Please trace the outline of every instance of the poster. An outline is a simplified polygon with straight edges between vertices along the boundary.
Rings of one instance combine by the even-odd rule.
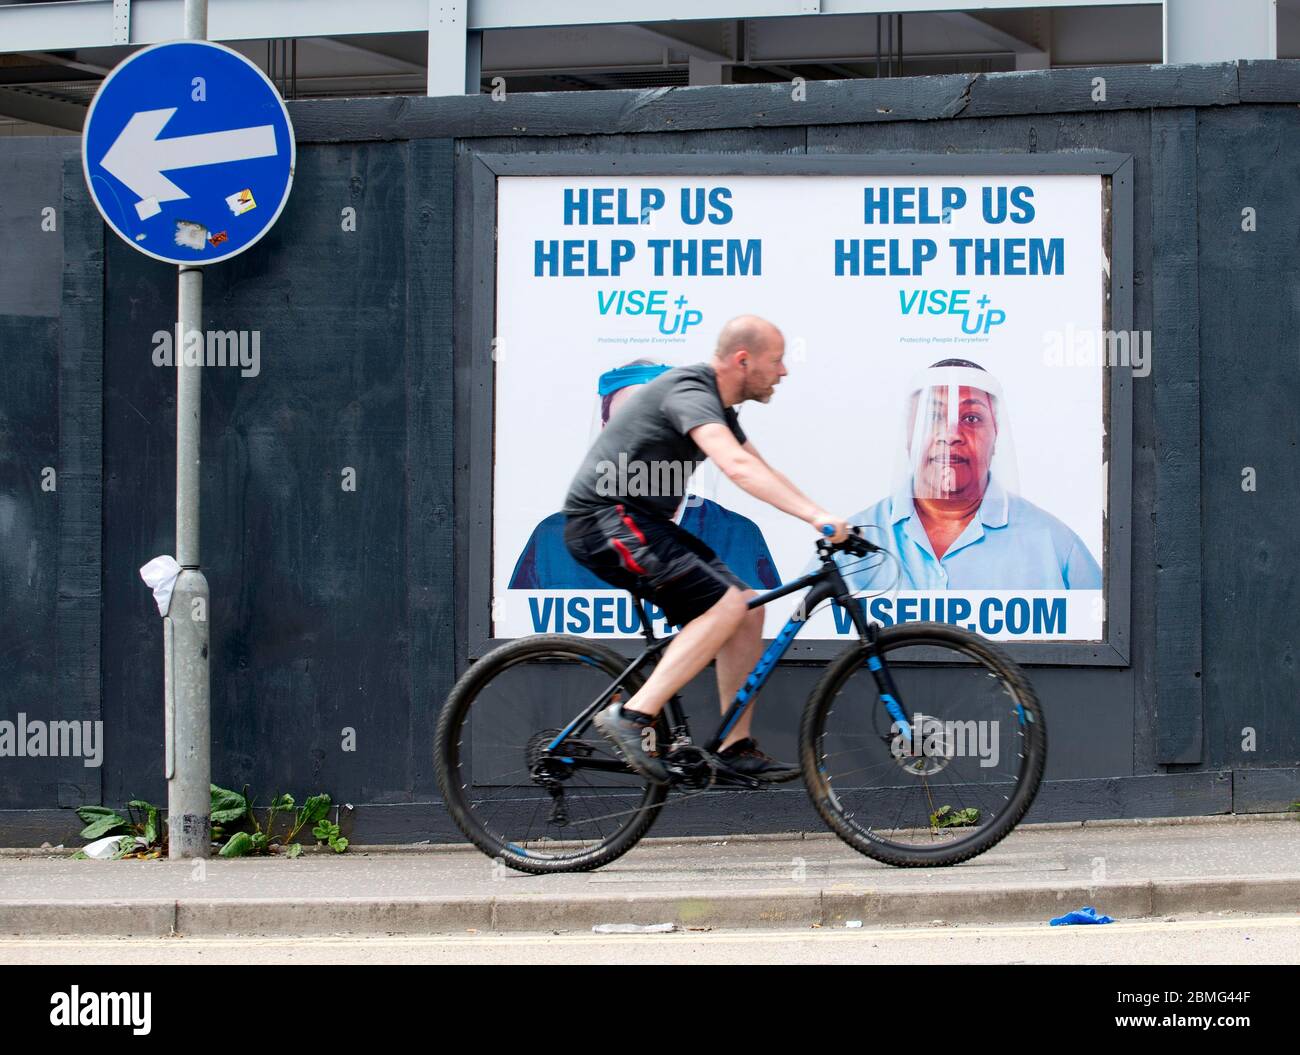
[[[627,365],[680,366],[709,360],[720,326],[735,315],[757,313],[785,334],[787,370],[770,403],[739,405],[741,425],[759,451],[822,507],[858,523],[872,519],[868,538],[900,549],[897,570],[856,592],[872,618],[885,625],[924,619],[953,622],[1001,641],[1098,641],[1104,631],[1104,335],[1107,274],[1102,176],[1085,175],[989,176],[756,175],[752,176],[506,176],[498,179],[494,375],[492,636],[505,639],[546,631],[610,638],[636,636],[638,627],[629,595],[584,579],[563,548],[561,507],[572,476],[609,415],[635,386],[599,394]],[[936,558],[908,496],[909,429],[915,431],[917,379],[955,360],[962,383],[987,375],[997,406],[995,456],[972,537]],[[678,517],[683,526],[725,535],[737,573],[759,589],[795,579],[812,565],[815,537],[811,527],[753,498],[706,464],[696,472]],[[825,605],[813,614],[800,639],[850,640],[855,633],[844,612]],[[797,595],[767,605],[765,631],[771,637],[799,602]],[[655,632],[672,632],[659,616]]]

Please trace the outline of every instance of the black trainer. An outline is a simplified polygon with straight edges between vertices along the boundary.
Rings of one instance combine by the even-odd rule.
[[[672,775],[663,762],[650,752],[656,750],[654,739],[658,732],[653,724],[644,724],[625,717],[621,713],[622,703],[614,702],[594,716],[593,723],[599,731],[613,746],[629,767],[641,775],[658,783],[668,783]]]
[[[791,780],[799,776],[801,771],[799,766],[778,761],[760,750],[753,739],[746,737],[730,745],[718,753],[718,757],[733,771],[758,780],[775,783]]]

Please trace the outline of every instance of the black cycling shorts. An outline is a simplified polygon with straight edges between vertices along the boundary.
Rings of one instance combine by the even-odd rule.
[[[566,516],[565,543],[576,561],[613,586],[624,589],[659,606],[671,625],[684,626],[716,604],[730,588],[749,589],[703,541],[671,521],[646,515],[618,503],[595,513]]]

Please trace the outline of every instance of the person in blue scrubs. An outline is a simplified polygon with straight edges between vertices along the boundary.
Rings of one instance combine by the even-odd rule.
[[[760,528],[748,518],[700,496],[688,493],[678,516],[679,526],[704,541],[752,589],[773,589],[782,583]],[[533,531],[514,568],[508,587],[515,589],[576,589],[609,590],[609,585],[572,558],[564,541],[565,516],[561,511],[544,518]],[[635,393],[636,389],[671,368],[667,365],[638,360],[601,375],[598,385],[602,429],[622,402]]]
[[[867,526],[866,537],[891,552],[900,564],[877,556],[866,562],[841,555],[838,560],[853,591],[889,589],[898,575],[898,587],[905,590],[1102,589],[1102,570],[1079,536],[1061,520],[1016,493],[1016,461],[1000,383],[980,366],[967,360],[951,359],[935,363],[914,382],[908,412],[904,473],[894,492],[851,517],[850,523]]]

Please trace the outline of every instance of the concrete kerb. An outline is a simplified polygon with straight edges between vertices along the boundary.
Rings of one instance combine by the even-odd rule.
[[[1300,874],[1213,879],[985,886],[844,889],[844,885],[792,893],[790,888],[570,897],[317,898],[299,901],[284,899],[192,899],[180,901],[46,902],[0,900],[0,935],[30,937],[86,936],[318,936],[372,934],[462,934],[466,932],[589,932],[593,926],[606,923],[647,925],[673,923],[678,929],[840,927],[855,919],[865,925],[972,924],[1042,921],[1089,903],[1120,920],[1225,911],[1300,912]]]
[[[173,900],[135,900],[44,901],[0,900],[0,937],[153,937],[173,934],[177,907]]]
[[[176,902],[175,933],[179,936],[326,936],[338,934],[414,934],[463,933],[468,929],[493,930],[493,907],[491,898],[464,896],[433,898],[408,897],[394,898],[316,898],[300,901],[277,899],[196,899]],[[4,908],[0,905],[0,920],[4,919]]]

